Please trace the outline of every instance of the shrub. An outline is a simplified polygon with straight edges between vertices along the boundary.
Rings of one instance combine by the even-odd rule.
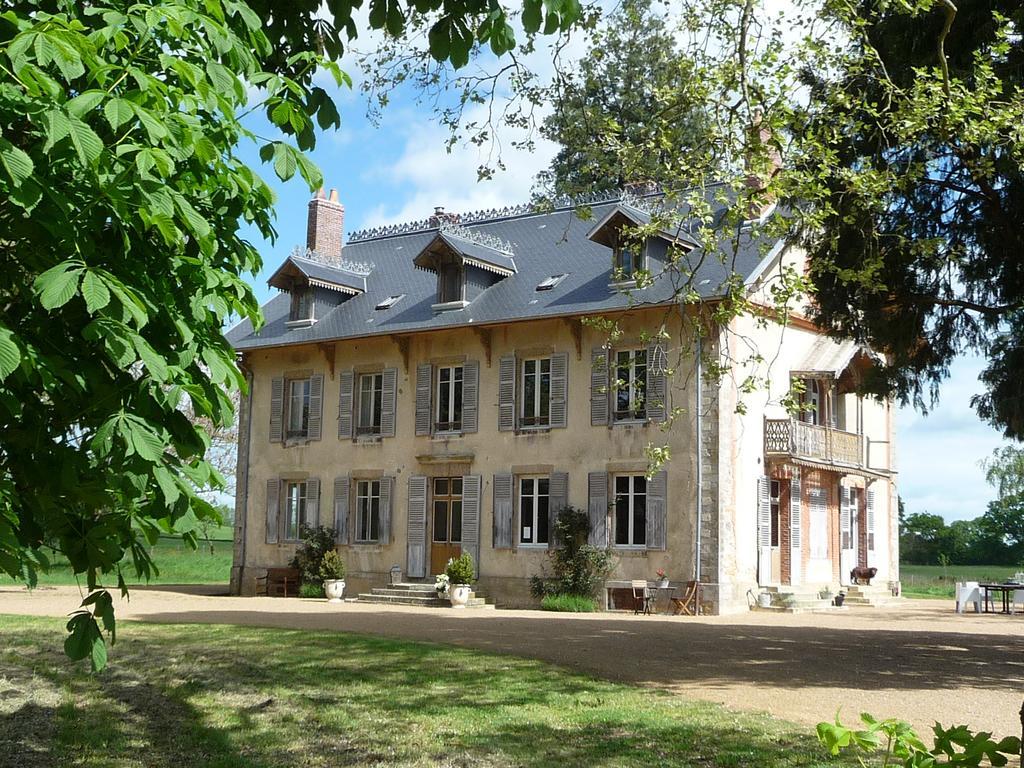
[[[546,611],[567,612],[594,612],[598,610],[598,606],[593,598],[575,595],[561,594],[551,594],[543,597],[541,604],[541,608]]]
[[[448,561],[445,572],[448,577],[452,585],[465,584],[471,584],[475,580],[474,571],[474,563],[471,556],[468,552],[464,552],[457,558],[453,558]]]
[[[327,528],[323,526],[311,527],[303,526],[300,530],[300,537],[302,542],[291,562],[291,567],[298,569],[300,573],[300,580],[302,584],[315,584],[320,585],[322,581],[321,568],[325,554],[335,550],[335,532],[333,528]]]
[[[554,573],[552,577],[537,576],[531,577],[531,593],[538,598],[554,595],[570,595],[593,599],[604,580],[613,569],[613,559],[609,550],[599,549],[586,543],[590,528],[589,517],[585,511],[568,506],[558,511],[554,531],[556,547],[550,555]]]
[[[337,550],[332,549],[324,553],[321,563],[320,570],[320,577],[322,581],[344,579],[346,574],[346,568],[344,562]]]
[[[304,583],[300,585],[299,592],[299,596],[303,598],[325,598],[325,593],[321,583]]]
[[[935,768],[948,765],[967,766],[1002,766],[1007,764],[1007,758],[1018,754],[1021,747],[1020,738],[1008,737],[996,742],[989,733],[971,731],[967,726],[957,726],[947,729],[936,723],[934,727],[934,745],[930,750],[908,723],[895,719],[877,720],[868,713],[861,713],[861,719],[866,727],[859,729],[843,726],[837,717],[835,722],[820,722],[816,730],[819,741],[835,756],[843,752],[853,752],[862,767],[875,766],[882,768],[899,765],[908,768]]]

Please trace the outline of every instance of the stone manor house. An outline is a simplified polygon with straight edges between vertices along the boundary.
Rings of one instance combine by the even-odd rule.
[[[703,336],[704,353],[738,360],[755,348],[766,361],[758,373],[768,384],[747,392],[738,383],[750,370],[713,380],[704,376],[693,350],[693,305],[680,302],[667,261],[670,249],[682,249],[697,268],[692,283],[707,307],[720,298],[729,272],[716,254],[703,255],[697,239],[662,231],[639,246],[624,233],[651,220],[644,198],[627,195],[594,201],[585,221],[572,206],[543,210],[526,207],[455,216],[439,209],[426,220],[343,235],[344,208],[333,190],[309,201],[307,247],[286,259],[268,281],[281,292],[265,305],[266,325],[257,332],[245,321],[229,332],[250,385],[241,407],[233,592],[252,595],[258,576],[291,560],[302,524],[333,526],[348,572],[349,594],[386,584],[395,565],[405,578],[431,580],[452,556],[468,550],[477,564],[480,589],[502,606],[530,605],[529,578],[548,569],[554,515],[567,504],[589,511],[591,544],[612,549],[616,565],[605,586],[612,605],[631,579],[651,579],[663,568],[675,584],[699,577],[707,611],[747,610],[752,592],[767,586],[798,593],[847,584],[852,566],[875,566],[882,587],[899,579],[892,406],[854,393],[858,378],[877,358],[854,343],[830,340],[798,312],[784,326],[772,319],[770,289],[785,264],[802,271],[803,256],[793,248],[742,235],[730,265],[763,315],[737,317]],[[650,445],[668,445],[672,459],[650,478],[646,449]],[[794,418],[782,405],[796,380],[802,407]],[[622,332],[611,336],[589,318],[614,319]],[[632,282],[638,269],[650,272],[650,285]]]

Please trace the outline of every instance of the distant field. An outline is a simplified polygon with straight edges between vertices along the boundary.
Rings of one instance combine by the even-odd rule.
[[[954,598],[955,583],[963,581],[1001,582],[1024,568],[1016,566],[980,565],[952,565],[947,567],[900,564],[900,576],[903,593],[908,596],[917,597]]]
[[[225,584],[229,582],[233,551],[232,530],[231,526],[223,526],[210,533],[211,543],[201,541],[197,550],[192,550],[178,538],[162,538],[151,551],[159,572],[148,584]],[[49,573],[39,574],[39,584],[44,585],[75,585],[81,580],[84,586],[84,578],[75,576],[68,562],[62,556],[55,556]],[[123,564],[123,571],[126,581],[130,584],[148,583],[136,577],[131,561],[127,559]],[[0,584],[13,583],[10,578],[0,574]],[[116,585],[116,575],[108,579],[111,586]]]

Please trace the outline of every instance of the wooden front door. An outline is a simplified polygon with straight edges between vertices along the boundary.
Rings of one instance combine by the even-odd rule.
[[[430,557],[431,575],[436,575],[444,572],[448,560],[461,554],[462,528],[462,506],[463,482],[461,477],[434,477],[432,482],[431,549]]]

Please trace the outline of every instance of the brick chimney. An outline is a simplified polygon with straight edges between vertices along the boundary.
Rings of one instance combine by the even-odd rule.
[[[307,248],[314,252],[319,261],[331,266],[340,266],[342,258],[344,215],[344,206],[339,202],[337,190],[332,188],[328,198],[322,187],[310,201],[308,207],[307,240]]]

